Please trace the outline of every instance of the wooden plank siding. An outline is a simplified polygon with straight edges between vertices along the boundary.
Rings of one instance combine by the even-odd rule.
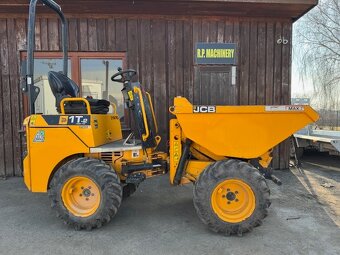
[[[74,17],[69,20],[69,43],[71,51],[127,52],[127,67],[139,70],[139,79],[151,94],[153,98],[160,131],[163,138],[162,149],[166,149],[165,145],[168,139],[168,122],[171,117],[167,110],[174,96],[184,96],[193,102],[198,103],[198,89],[197,78],[199,71],[194,61],[194,50],[196,42],[237,42],[237,56],[236,83],[229,95],[224,96],[225,102],[238,105],[259,104],[286,104],[290,103],[291,32],[292,24],[290,19],[283,19],[277,20],[262,18],[231,18],[223,17],[217,18],[195,17],[183,19],[175,16],[157,17],[121,17],[112,16],[105,18],[80,18]],[[21,175],[21,141],[17,131],[21,128],[22,118],[22,99],[19,87],[19,51],[25,49],[27,20],[23,18],[0,18],[0,59],[1,63],[0,86],[0,176]],[[37,19],[36,42],[37,49],[44,51],[61,51],[60,27],[56,18],[43,16]],[[273,168],[288,168],[288,147],[285,143],[274,151],[275,158],[273,164]],[[278,44],[277,40],[283,36],[289,40],[288,45]]]
[[[0,81],[0,100],[1,98],[0,111],[0,176],[4,177],[7,176],[21,175],[21,157],[22,153],[21,148],[21,140],[18,132],[21,128],[22,119],[21,115],[22,103],[19,85],[19,60],[18,49],[22,45],[16,41],[21,38],[24,30],[26,34],[26,29],[18,28],[22,24],[25,28],[25,21],[18,22],[14,19],[0,19],[0,60],[1,64]]]

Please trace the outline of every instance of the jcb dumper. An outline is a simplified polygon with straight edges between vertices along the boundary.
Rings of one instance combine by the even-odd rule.
[[[48,192],[52,207],[63,221],[77,229],[88,229],[97,228],[109,222],[116,214],[124,197],[130,196],[145,179],[169,173],[171,185],[194,183],[193,202],[199,217],[211,230],[225,234],[242,234],[261,224],[266,215],[270,202],[266,178],[279,182],[268,169],[271,159],[272,148],[301,128],[318,119],[317,113],[308,106],[234,106],[192,105],[183,97],[174,97],[174,104],[169,109],[175,118],[170,121],[170,154],[156,150],[161,138],[158,133],[158,129],[150,94],[144,91],[140,83],[131,81],[136,74],[134,70],[120,70],[111,77],[112,81],[122,83],[125,103],[134,120],[136,134],[131,133],[127,138],[123,139],[121,126],[115,105],[105,100],[79,97],[78,85],[67,77],[67,29],[66,22],[60,7],[52,0],[40,0],[59,14],[63,25],[64,67],[62,73],[48,72],[49,83],[56,100],[57,115],[34,114],[34,104],[37,90],[33,83],[33,55],[35,7],[38,0],[32,0],[30,7],[26,84],[31,114],[24,121],[27,145],[27,153],[24,160],[24,182],[31,192]]]

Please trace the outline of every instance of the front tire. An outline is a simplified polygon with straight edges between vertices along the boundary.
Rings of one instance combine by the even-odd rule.
[[[119,178],[113,169],[103,161],[97,159],[87,158],[78,158],[68,162],[58,170],[51,181],[49,192],[51,207],[56,210],[57,216],[63,220],[67,224],[73,226],[76,230],[85,229],[90,230],[94,228],[98,228],[107,223],[115,216],[121,204],[122,198],[122,189]]]
[[[269,201],[270,192],[264,177],[251,165],[245,162],[233,159],[213,163],[202,172],[197,181],[194,188],[194,197],[193,202],[198,215],[202,222],[206,224],[212,231],[229,235],[236,234],[241,235],[246,232],[250,231],[255,227],[261,224],[263,219],[267,216],[268,212],[267,210],[270,205],[270,199]]]

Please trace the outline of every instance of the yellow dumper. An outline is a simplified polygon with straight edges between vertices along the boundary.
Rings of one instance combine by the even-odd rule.
[[[78,86],[67,75],[67,41],[65,29],[66,25],[61,9],[52,0],[41,0],[49,7],[56,11],[61,18],[63,26],[64,72],[48,72],[49,83],[56,100],[57,115],[34,114],[34,103],[37,90],[33,83],[33,56],[35,8],[36,0],[32,0],[30,9],[28,51],[26,83],[31,115],[24,120],[27,148],[27,152],[24,161],[24,182],[31,192],[48,192],[52,207],[63,221],[77,229],[88,229],[97,228],[109,222],[116,214],[124,197],[131,195],[142,181],[148,178],[169,172],[171,185],[194,183],[194,203],[198,216],[211,230],[225,234],[242,234],[261,224],[270,205],[269,190],[265,178],[279,182],[268,170],[271,159],[272,148],[298,130],[308,124],[318,119],[317,113],[308,106],[235,106],[191,105],[185,98],[179,97],[174,98],[174,105],[169,109],[175,118],[170,121],[169,154],[156,150],[161,138],[158,134],[158,128],[150,95],[142,89],[141,83],[131,81],[136,74],[134,70],[120,70],[111,77],[112,81],[122,83],[124,100],[134,120],[136,132],[123,139],[120,121],[115,109],[115,105],[105,100],[78,97]]]

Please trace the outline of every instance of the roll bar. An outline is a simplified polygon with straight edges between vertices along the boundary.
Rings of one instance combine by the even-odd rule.
[[[34,87],[34,60],[35,38],[35,30],[36,10],[36,6],[39,1],[57,13],[61,21],[62,27],[62,38],[63,60],[63,74],[67,76],[68,68],[68,30],[67,21],[62,11],[60,6],[52,0],[30,0],[29,13],[28,27],[27,42],[27,58],[26,81],[26,88],[22,88],[24,92],[28,92],[29,110],[30,115],[35,113],[35,102],[39,89],[36,90]]]

